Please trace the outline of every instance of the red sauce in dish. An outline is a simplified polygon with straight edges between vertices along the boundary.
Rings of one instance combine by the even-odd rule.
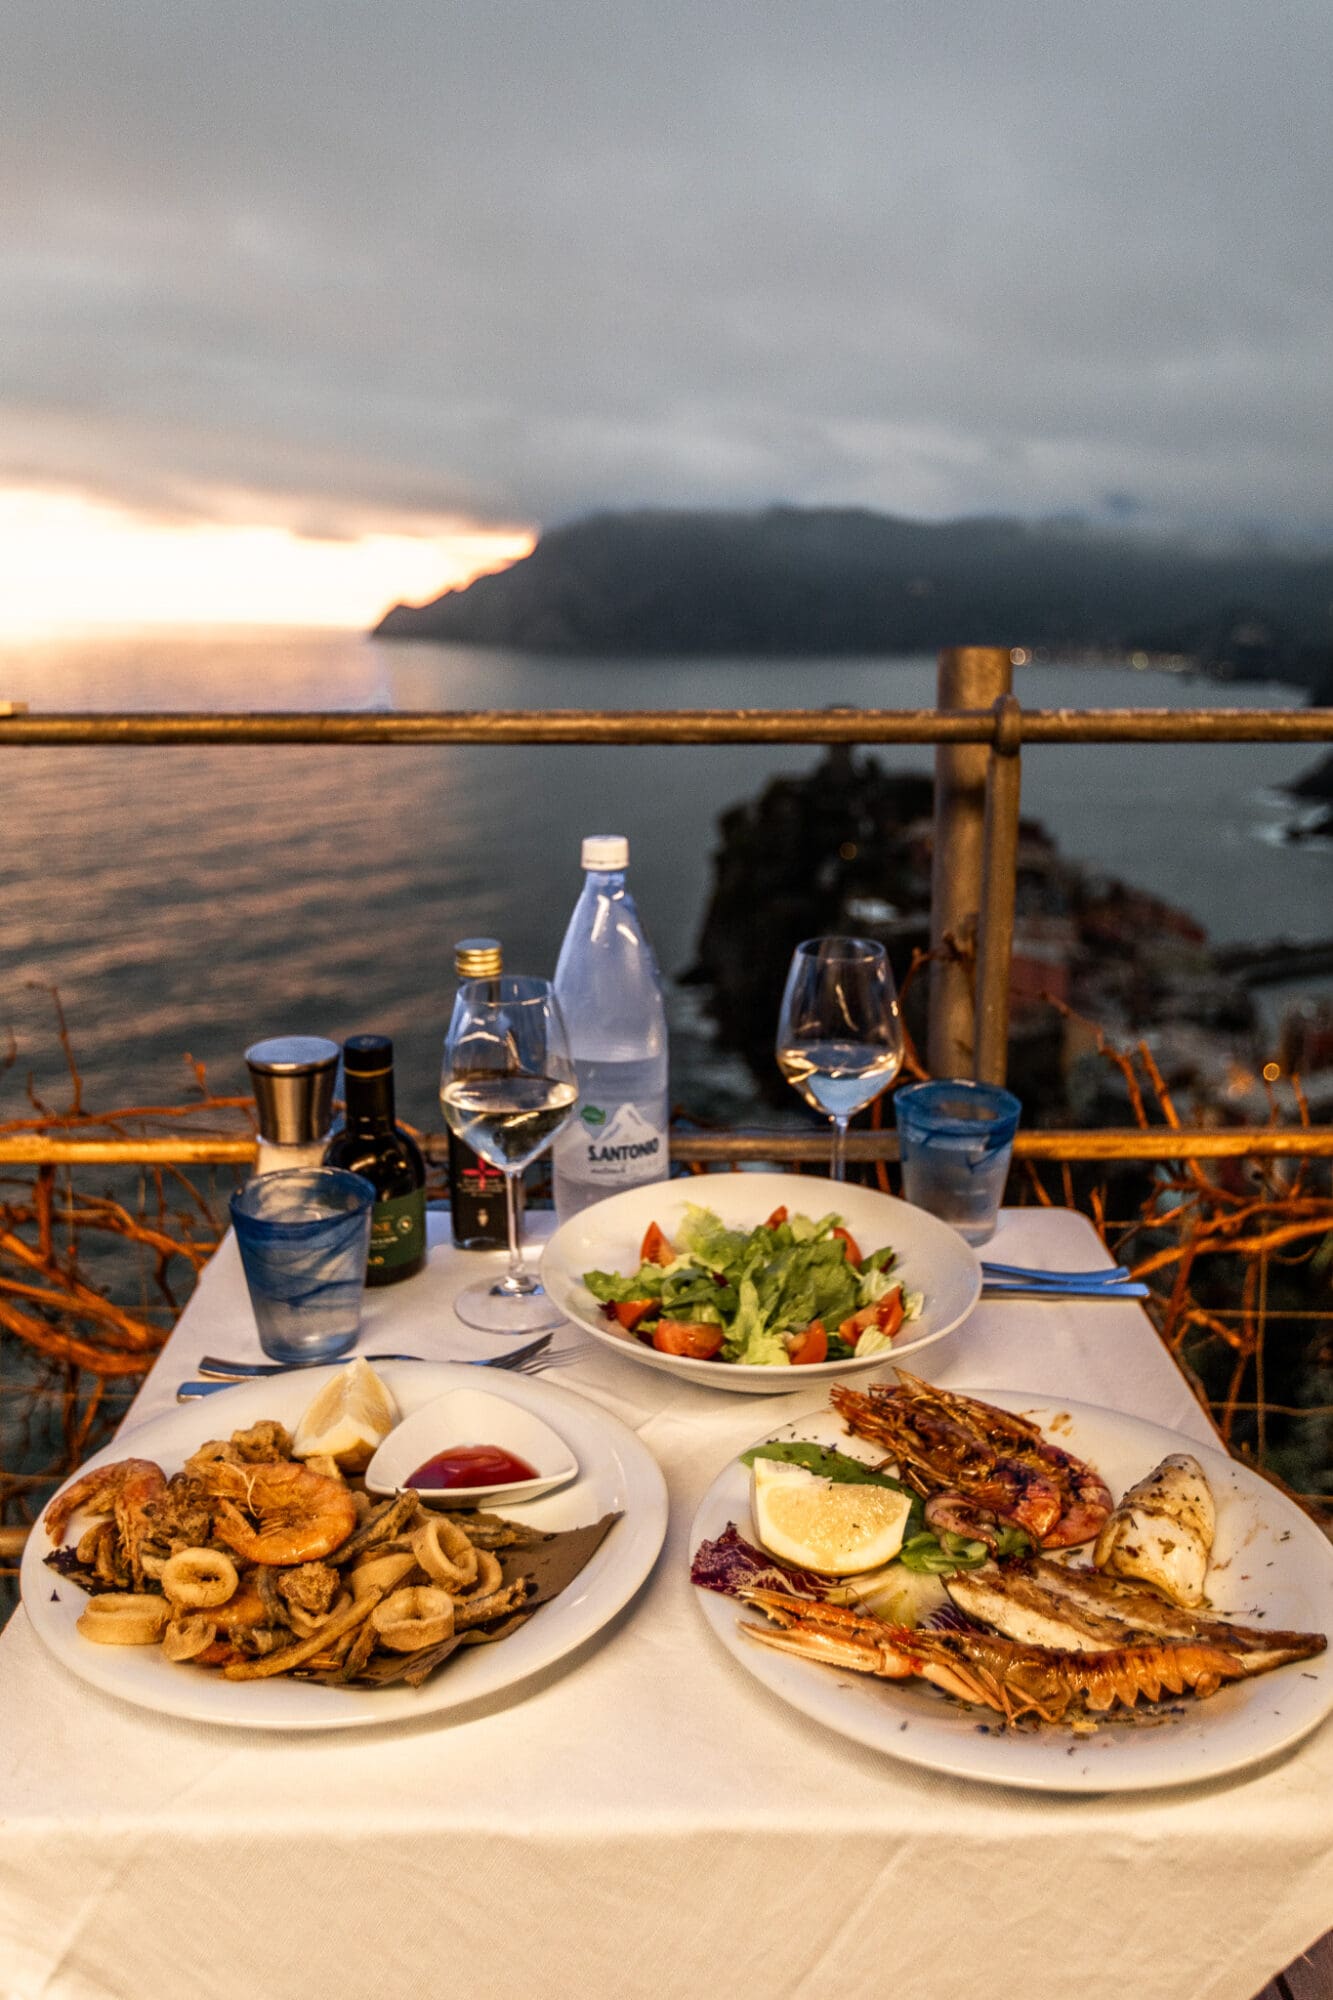
[[[530,1464],[502,1447],[486,1444],[454,1446],[428,1459],[409,1476],[405,1483],[407,1487],[417,1489],[469,1488],[527,1481],[540,1476]]]

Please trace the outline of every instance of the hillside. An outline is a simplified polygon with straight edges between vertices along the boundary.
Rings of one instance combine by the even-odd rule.
[[[1218,672],[1276,674],[1307,683],[1315,681],[1333,643],[1333,554],[1292,556],[1261,549],[1223,555],[1129,534],[1113,535],[1074,524],[978,519],[932,525],[864,511],[776,508],[756,514],[649,511],[599,515],[545,532],[528,558],[418,607],[398,605],[375,628],[380,637],[455,641],[561,654],[908,653],[967,643],[1188,654]]]

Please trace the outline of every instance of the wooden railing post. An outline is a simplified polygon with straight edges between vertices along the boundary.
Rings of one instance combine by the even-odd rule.
[[[993,752],[986,744],[942,744],[936,752],[931,949],[945,952],[931,963],[928,1062],[934,1076],[972,1076],[976,1059],[975,958],[983,890],[987,775]],[[937,698],[938,710],[985,710],[1011,691],[1012,665],[1008,647],[964,647],[941,651],[938,665]]]
[[[996,733],[993,751],[988,760],[985,803],[983,877],[976,978],[976,1026],[974,1075],[979,1080],[1003,1085],[1006,1076],[1021,782],[1021,707],[1012,693],[995,701]]]

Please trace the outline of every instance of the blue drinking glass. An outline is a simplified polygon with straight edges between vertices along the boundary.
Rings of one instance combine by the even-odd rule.
[[[971,1245],[985,1243],[995,1231],[1021,1110],[1020,1099],[998,1086],[967,1080],[935,1080],[909,1086],[897,1092],[894,1102],[905,1198],[954,1227]]]
[[[231,1199],[230,1210],[263,1351],[271,1358],[290,1366],[332,1361],[354,1346],[359,1329],[375,1189],[368,1179],[341,1169],[316,1168],[279,1172],[255,1177]]]

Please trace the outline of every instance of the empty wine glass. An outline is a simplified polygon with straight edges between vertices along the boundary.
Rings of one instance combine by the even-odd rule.
[[[445,1044],[440,1093],[443,1114],[452,1131],[505,1175],[510,1268],[500,1281],[472,1285],[455,1300],[455,1310],[466,1324],[488,1332],[523,1334],[562,1324],[563,1316],[546,1295],[537,1277],[524,1267],[519,1239],[516,1182],[523,1169],[547,1147],[575,1110],[579,1088],[564,1026],[551,986],[546,980],[505,975],[467,981],[459,988]]]
[[[812,1107],[833,1120],[834,1136],[831,1175],[834,1180],[845,1180],[845,1133],[851,1116],[869,1104],[896,1078],[904,1057],[904,1038],[892,972],[883,946],[873,940],[832,936],[804,941],[794,950],[782,1000],[776,1042],[777,1062],[783,1075]]]

